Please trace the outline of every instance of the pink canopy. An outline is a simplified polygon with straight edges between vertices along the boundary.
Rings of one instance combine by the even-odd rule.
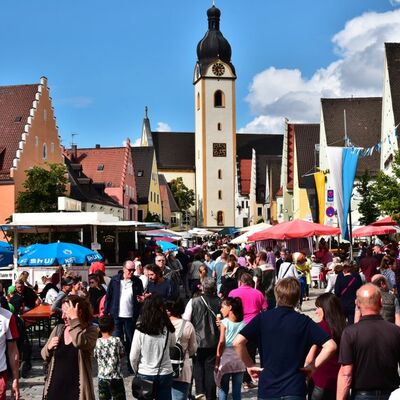
[[[392,226],[373,226],[373,224],[367,226],[358,228],[353,231],[352,236],[355,237],[368,237],[377,235],[392,234],[397,232],[397,229]]]
[[[155,237],[154,240],[159,241],[163,241],[171,243],[175,241],[176,241],[178,240],[170,237]]]
[[[391,216],[389,216],[370,224],[373,226],[392,226],[397,225],[399,224],[395,221],[393,219]]]
[[[328,226],[297,219],[292,221],[280,223],[270,228],[255,233],[249,237],[249,241],[258,241],[270,239],[281,240],[300,238],[304,238],[323,235],[336,235],[340,233],[340,229],[338,228]]]

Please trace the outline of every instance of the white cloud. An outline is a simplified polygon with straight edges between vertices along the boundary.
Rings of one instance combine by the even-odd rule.
[[[400,0],[389,0],[392,5],[395,6],[400,5]]]
[[[168,124],[164,122],[158,122],[156,130],[157,131],[170,132],[172,130],[169,124]]]
[[[337,33],[332,39],[338,59],[326,67],[319,69],[308,79],[304,77],[299,69],[278,69],[274,67],[270,67],[259,73],[253,79],[246,100],[249,104],[252,112],[258,116],[239,131],[256,132],[283,133],[282,122],[285,116],[295,122],[318,122],[320,113],[320,97],[378,96],[382,94],[384,59],[384,42],[395,42],[400,40],[400,9],[384,13],[368,12],[347,22],[343,30]],[[400,5],[400,0],[395,1]]]
[[[61,98],[60,103],[76,108],[86,108],[93,104],[93,99],[89,97],[81,96],[74,96],[76,97],[71,97],[62,99]]]
[[[139,147],[141,144],[141,139],[140,137],[136,139],[133,143],[131,141],[131,146],[134,147]]]

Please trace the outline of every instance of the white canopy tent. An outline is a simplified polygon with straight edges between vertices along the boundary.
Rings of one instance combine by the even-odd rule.
[[[18,256],[17,252],[18,244],[18,233],[49,233],[49,243],[51,240],[51,232],[55,230],[72,231],[79,231],[86,226],[90,226],[91,230],[92,248],[95,248],[97,244],[97,226],[110,227],[115,228],[116,240],[116,246],[115,251],[117,260],[119,255],[118,238],[118,232],[135,232],[135,240],[137,244],[136,232],[139,231],[163,228],[163,225],[156,223],[149,223],[134,221],[121,221],[115,216],[101,212],[51,212],[49,213],[14,213],[12,217],[12,222],[0,226],[0,229],[4,232],[12,232],[14,236],[14,265],[17,265]]]
[[[264,222],[254,225],[247,226],[239,229],[240,232],[243,233],[250,231],[253,231],[255,232],[259,230],[270,228],[273,225],[271,225],[267,223]],[[258,229],[256,230],[254,231],[254,229]]]
[[[231,241],[232,244],[240,244],[247,243],[248,241],[248,237],[254,233],[265,229],[269,227],[271,227],[271,225],[264,223],[259,223],[261,224],[254,225],[244,228],[241,229],[242,232],[245,228],[245,232],[238,236]]]

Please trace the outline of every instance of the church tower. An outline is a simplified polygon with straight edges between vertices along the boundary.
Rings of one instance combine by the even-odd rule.
[[[208,20],[208,30],[197,46],[197,61],[194,73],[195,103],[195,153],[197,225],[201,227],[235,227],[235,221],[236,138],[235,69],[231,61],[231,47],[220,31],[220,10],[213,5],[207,12]]]

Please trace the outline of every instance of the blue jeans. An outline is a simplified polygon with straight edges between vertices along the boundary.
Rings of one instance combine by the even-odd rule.
[[[368,394],[363,394],[355,393],[353,399],[356,400],[388,400],[390,396],[390,394],[372,394],[374,393]]]
[[[148,375],[138,374],[137,376],[143,379],[146,379],[151,381],[156,382],[156,395],[155,400],[172,400],[171,393],[171,387],[173,379],[172,378],[172,374],[164,375]]]
[[[218,390],[219,396],[219,400],[227,400],[229,391],[229,381],[232,376],[232,400],[241,400],[241,388],[244,372],[237,372],[239,373],[224,374],[221,380],[221,386]]]
[[[126,354],[129,355],[135,328],[136,320],[131,318],[114,317],[114,322],[115,326],[113,336],[119,337],[125,346]]]
[[[177,381],[173,380],[171,391],[172,395],[172,400],[187,400],[188,396],[189,388],[190,384],[186,382]]]

